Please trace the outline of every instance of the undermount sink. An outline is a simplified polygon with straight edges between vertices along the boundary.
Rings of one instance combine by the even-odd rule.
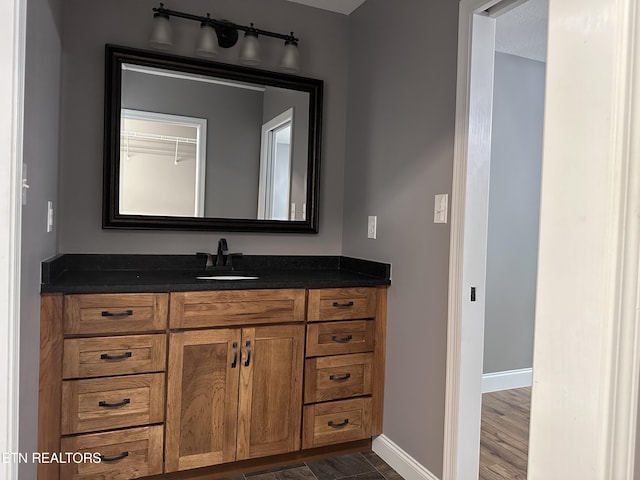
[[[201,280],[235,281],[240,280],[255,280],[259,278],[258,276],[248,275],[221,275],[217,275],[203,276],[197,276],[196,279]]]

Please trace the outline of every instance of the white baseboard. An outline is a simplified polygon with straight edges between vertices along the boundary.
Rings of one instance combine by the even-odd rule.
[[[403,450],[396,444],[383,434],[375,438],[372,445],[372,450],[406,480],[439,480],[438,478]]]
[[[492,392],[517,388],[527,387],[532,385],[532,368],[527,368],[523,369],[520,369],[484,374],[482,378],[482,393]]]

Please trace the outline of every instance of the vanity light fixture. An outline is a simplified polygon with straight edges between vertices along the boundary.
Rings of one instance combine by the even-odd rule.
[[[265,36],[284,40],[284,49],[279,68],[289,73],[296,73],[299,69],[298,39],[291,33],[287,35],[255,28],[252,22],[249,26],[240,25],[228,21],[211,18],[209,14],[205,17],[164,8],[164,4],[160,3],[159,7],[153,8],[154,16],[153,27],[149,45],[155,49],[166,50],[172,47],[172,33],[170,23],[170,17],[177,17],[200,22],[200,32],[195,52],[199,57],[212,58],[218,54],[218,47],[225,48],[233,47],[237,43],[239,36],[239,31],[245,32],[239,55],[239,62],[248,65],[257,65],[261,63],[261,48],[259,36]]]

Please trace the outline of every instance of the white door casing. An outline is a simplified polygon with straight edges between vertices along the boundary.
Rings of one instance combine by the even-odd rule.
[[[0,65],[5,66],[0,73],[0,198],[0,316],[0,452],[18,452],[19,328],[20,245],[22,138],[26,17],[26,2],[18,0],[3,0],[0,4]],[[18,464],[0,462],[0,478],[13,480],[18,478]]]
[[[638,280],[640,260],[640,106],[640,12],[636,0],[566,0],[550,2],[548,55],[543,157],[539,251],[528,479],[537,480],[550,478],[620,480],[633,479],[638,398],[640,336]]]
[[[456,126],[452,193],[448,331],[443,476],[444,480],[469,480],[478,478],[479,465],[485,294],[489,186],[495,43],[495,19],[479,13],[498,2],[483,0],[461,0],[460,5],[457,94],[456,101]],[[475,303],[470,300],[471,286],[475,288]]]
[[[536,316],[533,389],[528,476],[530,480],[554,478],[570,479],[632,480],[634,471],[640,361],[639,277],[640,269],[640,133],[640,56],[639,41],[640,12],[634,0],[552,0],[550,4]],[[471,359],[477,348],[466,333],[481,326],[467,324],[465,305],[469,278],[464,270],[471,228],[466,228],[466,208],[469,204],[468,153],[471,149],[473,123],[482,119],[469,119],[476,99],[470,100],[471,30],[473,13],[491,6],[480,0],[460,0],[460,10],[458,86],[453,194],[444,462],[444,480],[477,480],[477,459],[464,434],[471,432],[473,442],[478,427],[473,405],[467,405],[465,390],[475,395],[475,374]]]

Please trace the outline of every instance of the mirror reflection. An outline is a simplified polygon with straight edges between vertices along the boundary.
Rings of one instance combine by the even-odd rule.
[[[321,80],[157,52],[106,44],[103,228],[244,231],[249,232],[318,233],[318,202],[323,85]]]
[[[309,116],[310,94],[303,91],[123,62],[120,113],[119,215],[202,217],[294,221],[306,221],[309,139]]]

